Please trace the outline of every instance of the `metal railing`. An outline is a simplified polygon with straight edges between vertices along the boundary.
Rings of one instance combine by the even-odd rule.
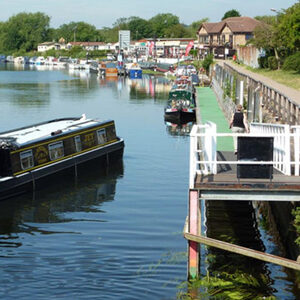
[[[300,126],[296,126],[269,124],[250,123],[250,133],[217,133],[217,126],[212,122],[208,122],[203,125],[194,125],[190,134],[190,188],[194,188],[195,177],[199,174],[217,174],[217,164],[235,165],[239,164],[256,165],[258,164],[271,165],[285,175],[292,176],[292,165],[294,166],[293,171],[294,169],[293,175],[299,176],[299,163],[300,141]],[[220,137],[241,137],[239,136],[256,137],[274,137],[274,142],[273,161],[250,161],[245,160],[241,161],[235,161],[217,160],[217,139]],[[294,146],[293,150],[293,160],[291,153],[291,147]]]

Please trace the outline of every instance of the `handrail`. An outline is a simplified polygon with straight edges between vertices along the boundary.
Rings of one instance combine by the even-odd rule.
[[[292,165],[294,168],[293,176],[299,176],[300,160],[300,126],[291,126],[287,125],[251,123],[250,128],[250,133],[217,133],[216,125],[212,122],[208,122],[204,125],[194,125],[191,132],[190,155],[190,188],[194,188],[194,181],[197,174],[217,174],[217,165],[222,164],[236,165],[239,164],[247,164],[251,165],[260,164],[271,165],[285,175],[291,176],[292,170]],[[235,161],[217,160],[217,152],[216,143],[218,137],[274,137],[274,144],[273,161],[261,161],[245,160]],[[292,145],[294,145],[293,158],[292,160],[291,147]]]

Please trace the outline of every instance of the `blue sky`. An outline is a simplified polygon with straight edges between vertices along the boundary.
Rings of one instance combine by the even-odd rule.
[[[93,25],[100,29],[105,26],[110,27],[119,18],[124,17],[137,16],[145,19],[149,19],[159,13],[171,13],[179,17],[182,23],[188,24],[206,17],[212,22],[220,21],[225,12],[231,9],[236,9],[244,16],[271,15],[275,13],[270,10],[271,7],[278,10],[288,8],[297,2],[297,0],[197,0],[105,0],[15,0],[0,0],[0,21],[7,21],[11,16],[21,12],[42,12],[48,15],[51,19],[50,26],[56,28],[65,23],[83,21]]]

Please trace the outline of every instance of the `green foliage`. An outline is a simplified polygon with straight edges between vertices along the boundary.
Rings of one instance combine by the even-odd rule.
[[[269,69],[273,70],[277,70],[278,68],[278,62],[275,56],[269,56],[268,59],[268,65]]]
[[[152,27],[149,23],[149,22],[141,18],[137,17],[131,17],[129,22],[128,23],[128,28],[131,32],[133,41],[134,40],[137,40],[148,37],[148,38],[153,36],[153,31]]]
[[[300,207],[298,207],[292,211],[292,213],[295,217],[294,224],[293,224],[296,229],[297,235],[298,236],[295,242],[296,242],[296,244],[300,246]]]
[[[268,59],[265,55],[265,57],[259,57],[258,59],[258,63],[260,68],[268,68]]]
[[[299,2],[295,4],[286,10],[278,15],[278,31],[280,38],[281,45],[289,49],[293,52],[298,50],[299,52],[300,44],[300,2],[298,1]]]
[[[206,71],[208,73],[210,65],[213,63],[213,54],[208,54],[210,55],[207,55],[204,59],[202,63],[202,66]]]
[[[283,70],[293,70],[299,73],[300,73],[300,50],[293,55],[289,56],[285,59],[282,69],[283,67]]]
[[[154,33],[156,37],[165,37],[166,33],[167,30],[171,27],[175,25],[179,24],[179,18],[176,16],[170,13],[167,13],[163,14],[158,14],[150,19],[149,22],[151,26],[153,29],[153,33]]]
[[[277,19],[277,17],[275,16],[263,15],[265,16],[256,16],[255,19],[269,25],[276,25]]]
[[[236,299],[240,300],[261,299],[275,300],[276,299],[272,294],[273,291],[269,285],[269,281],[268,277],[262,274],[257,277],[241,272],[236,272],[232,274],[225,272],[220,272],[217,274],[208,274],[202,278],[197,280],[193,280],[189,282],[185,282],[178,286],[179,291],[177,294],[177,299],[187,300],[204,299]]]
[[[30,51],[37,48],[37,44],[47,41],[49,37],[49,26],[50,18],[41,12],[35,13],[20,13],[11,17],[7,22],[1,24],[0,29],[0,47],[1,51],[5,52],[9,51],[11,52],[19,50]]]
[[[237,10],[233,9],[228,11],[224,14],[224,15],[222,19],[223,20],[227,18],[234,17],[239,17],[241,16],[239,12]]]
[[[231,95],[231,83],[229,79],[226,79],[225,84],[225,86],[223,90],[223,98],[225,99],[226,97],[230,97]]]
[[[98,31],[95,27],[95,26],[88,24],[84,22],[70,22],[69,24],[65,24],[61,25],[58,29],[54,31],[54,37],[57,41],[61,38],[65,39],[66,43],[74,41],[79,41],[83,42],[88,41],[100,41],[100,36]]]
[[[234,103],[236,103],[236,89],[237,77],[238,76],[234,75],[232,87],[231,92],[231,98]]]

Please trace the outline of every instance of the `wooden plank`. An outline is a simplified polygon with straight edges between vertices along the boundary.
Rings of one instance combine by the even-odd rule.
[[[300,263],[295,261],[284,258],[266,253],[258,251],[244,247],[228,243],[210,238],[207,237],[194,235],[190,233],[184,232],[184,236],[187,240],[192,241],[199,243],[205,244],[205,245],[217,248],[234,253],[240,254],[246,256],[261,260],[267,262],[272,263],[289,268],[294,269],[300,271]]]

